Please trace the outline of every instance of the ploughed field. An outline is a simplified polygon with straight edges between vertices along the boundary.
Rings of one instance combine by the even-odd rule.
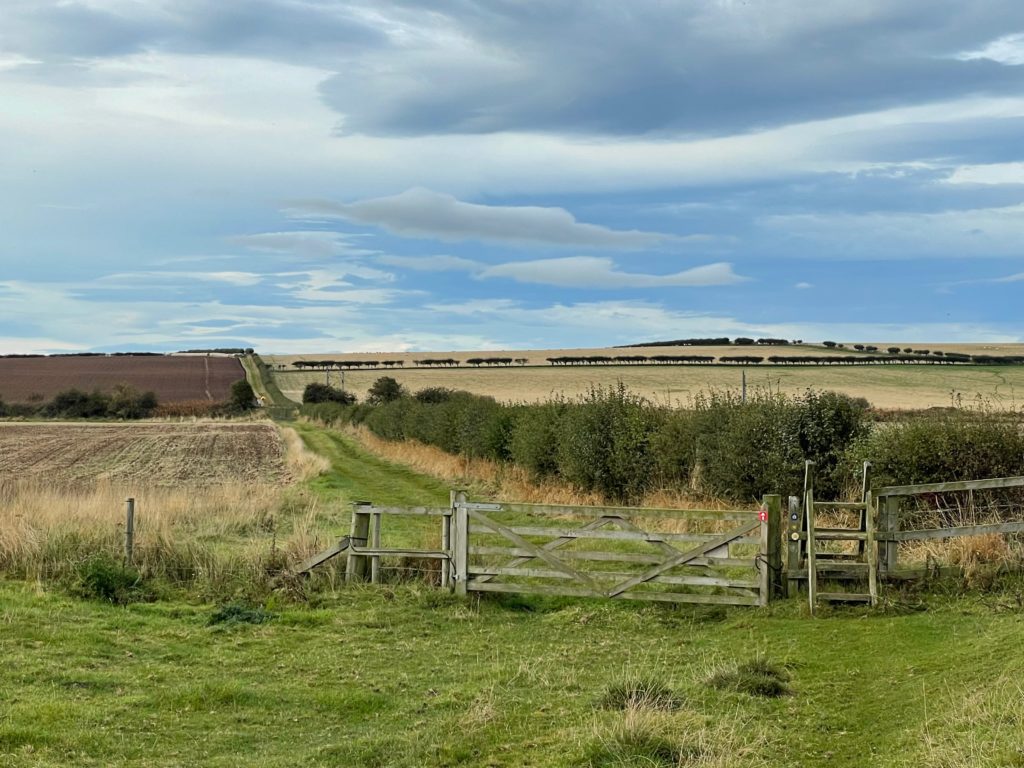
[[[111,356],[0,358],[0,399],[8,403],[25,403],[47,401],[59,392],[73,388],[85,391],[98,390],[109,393],[119,384],[128,384],[140,391],[153,391],[160,403],[195,401],[220,402],[228,399],[231,385],[246,375],[238,358],[223,356],[137,356]]]
[[[90,484],[100,480],[113,483],[144,482],[147,486],[174,485],[213,485],[230,482],[257,483],[286,478],[284,447],[277,429],[270,424],[206,422],[188,423],[163,423],[99,424],[50,422],[0,423],[0,477],[16,480],[38,480],[54,484]]]

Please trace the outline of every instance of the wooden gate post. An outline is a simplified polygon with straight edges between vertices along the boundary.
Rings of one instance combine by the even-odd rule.
[[[450,496],[448,513],[441,518],[441,549],[449,555],[447,560],[442,561],[441,576],[440,587],[447,590],[450,587],[453,564],[452,558],[453,554],[452,547],[452,520],[455,513],[456,499],[456,490],[450,490]]]
[[[899,530],[900,497],[896,496],[880,497],[876,503],[879,513],[879,531],[888,534],[894,533]],[[881,572],[887,576],[896,571],[898,562],[898,542],[886,539],[879,551]]]
[[[796,496],[790,496],[788,502],[788,520],[784,529],[787,533],[787,552],[786,563],[787,579],[785,580],[787,597],[792,597],[797,595],[799,591],[799,579],[797,574],[800,565],[801,551],[801,535],[804,517],[801,513],[800,498]]]
[[[781,544],[782,507],[781,496],[776,494],[763,495],[761,508],[767,515],[761,522],[759,562],[761,591],[760,604],[765,605],[773,598],[782,595],[782,567]]]
[[[469,535],[468,511],[465,505],[467,500],[465,493],[460,491],[456,493],[455,502],[454,540],[453,544],[454,554],[454,582],[455,594],[462,596],[467,595]]]
[[[371,502],[360,501],[353,504],[349,552],[346,562],[346,584],[358,581],[365,581],[367,566],[366,556],[359,554],[353,550],[357,548],[365,548],[368,544],[371,514],[367,510],[372,506]]]
[[[135,528],[134,524],[135,508],[135,498],[127,498],[125,505],[126,509],[125,530],[124,557],[126,566],[130,566],[133,564],[134,548],[134,536]]]

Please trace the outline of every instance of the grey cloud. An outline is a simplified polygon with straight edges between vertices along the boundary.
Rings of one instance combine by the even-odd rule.
[[[228,238],[227,242],[261,252],[290,254],[310,258],[325,258],[338,255],[357,256],[368,256],[377,252],[373,250],[359,247],[352,242],[357,239],[353,236],[329,231],[313,230],[309,231],[291,231],[264,233],[237,236]]]
[[[836,0],[826,3],[808,0],[732,3],[714,1],[605,3],[509,3],[502,0],[454,0],[438,3],[400,3],[406,13],[421,13],[422,34],[413,42],[379,57],[370,53],[321,84],[323,100],[342,114],[344,132],[407,135],[519,130],[617,134],[670,133],[721,134],[978,93],[1019,92],[1022,75],[991,60],[958,61],[955,53],[981,47],[1011,29],[1024,29],[1024,6],[1014,0],[985,0],[967,5],[957,0]]]
[[[617,289],[632,288],[722,286],[743,282],[748,279],[736,274],[729,263],[717,263],[696,267],[677,273],[666,275],[638,274],[618,271],[610,258],[572,257],[507,263],[488,268],[479,275],[483,278],[510,278],[520,282],[571,288]]]
[[[454,271],[475,272],[482,270],[485,266],[473,260],[447,255],[437,255],[421,257],[411,257],[387,254],[379,257],[377,262],[390,266],[401,267],[417,271],[434,272]]]
[[[578,222],[567,210],[553,207],[515,206],[492,206],[462,202],[452,196],[425,189],[412,189],[394,196],[370,199],[348,204],[325,201],[301,201],[292,204],[289,212],[294,216],[333,217],[360,224],[375,226],[401,236],[431,238],[447,241],[475,240],[508,243],[556,246],[577,246],[634,249],[650,247],[674,238],[670,235],[652,232],[615,230],[602,226]]]

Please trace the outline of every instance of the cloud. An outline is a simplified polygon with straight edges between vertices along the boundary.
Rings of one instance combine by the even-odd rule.
[[[447,255],[436,255],[421,257],[413,257],[385,254],[378,257],[375,261],[390,266],[401,267],[417,271],[434,272],[456,271],[477,272],[484,269],[485,265],[469,259]]]
[[[961,61],[989,60],[1001,64],[1011,66],[1019,66],[1024,65],[1024,33],[1016,33],[999,37],[978,50],[961,52],[954,57]]]
[[[1007,283],[1020,282],[1024,281],[1024,272],[1020,272],[1022,273],[1018,273],[1003,277],[994,279],[992,282],[1001,283]]]
[[[248,287],[260,284],[263,280],[263,276],[252,272],[234,271],[219,271],[213,272],[191,271],[141,271],[117,273],[97,278],[93,281],[103,287],[115,287],[122,286],[132,288],[137,287],[140,283],[151,284],[158,282],[164,284],[180,284],[194,281],[222,283],[238,287]]]
[[[484,205],[464,202],[452,196],[421,188],[414,188],[394,196],[363,200],[348,204],[325,201],[306,201],[293,203],[288,211],[294,216],[315,216],[339,218],[350,222],[379,227],[396,235],[454,241],[473,240],[526,245],[577,246],[637,249],[654,246],[671,239],[671,235],[652,232],[614,230],[603,226],[578,222],[566,209],[554,207]]]
[[[813,288],[813,284],[806,282],[799,282],[794,285],[795,289],[805,290]]]
[[[723,263],[711,264],[668,275],[655,275],[618,272],[612,259],[605,258],[579,256],[507,263],[487,268],[479,274],[481,278],[510,278],[523,283],[531,283],[573,288],[616,289],[627,288],[682,287],[733,285],[748,279],[734,273],[731,264]]]
[[[964,165],[956,168],[944,181],[949,184],[1013,185],[1024,185],[1024,162],[1008,162],[1004,163],[994,163],[979,165]]]
[[[375,250],[357,247],[353,243],[357,236],[328,231],[314,230],[310,231],[287,231],[235,236],[227,238],[227,242],[256,251],[289,254],[307,258],[325,258],[338,255],[357,256],[365,256],[375,254]]]

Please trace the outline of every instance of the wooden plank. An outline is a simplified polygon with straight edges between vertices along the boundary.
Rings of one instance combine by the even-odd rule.
[[[656,576],[660,575],[665,571],[680,565],[722,545],[741,538],[760,527],[760,521],[754,521],[722,535],[691,550],[669,558],[653,568],[618,585],[608,592],[608,597],[614,597]]]
[[[443,550],[432,550],[409,548],[360,547],[350,547],[353,554],[368,557],[419,557],[427,559],[432,559],[449,560],[449,553]]]
[[[818,599],[836,602],[871,602],[872,598],[869,594],[857,593],[831,592],[818,592]]]
[[[372,513],[371,517],[370,538],[369,544],[372,549],[376,550],[380,550],[381,544],[381,528],[382,516],[378,513]],[[379,583],[380,577],[380,554],[372,554],[370,561],[370,579],[371,583],[375,584]]]
[[[574,541],[575,537],[561,537],[545,544],[540,548],[545,551],[551,551],[559,548]],[[612,520],[605,518],[600,518],[582,526],[581,530],[593,530],[601,527]],[[535,559],[535,556],[527,553],[519,557],[511,563],[509,563],[509,567],[513,567],[521,565]],[[489,577],[485,577],[477,581],[486,581]]]
[[[717,520],[740,522],[756,519],[758,514],[757,510],[699,510],[602,506],[576,506],[516,503],[482,504],[473,503],[469,508],[479,511],[500,511],[504,513],[511,513],[550,516],[595,517],[652,518]]]
[[[575,579],[591,588],[595,595],[599,594],[597,586],[585,575],[573,569],[559,560],[547,551],[531,543],[515,532],[507,527],[490,519],[477,510],[467,510],[468,516],[473,520],[480,523],[508,539],[521,548],[531,550],[535,557],[539,558],[553,568],[563,571]]]
[[[763,502],[768,512],[767,540],[767,547],[765,551],[766,565],[769,571],[769,600],[777,596],[784,596],[785,592],[784,580],[782,576],[783,569],[782,558],[782,545],[781,536],[785,526],[784,515],[781,496],[776,494],[765,495]]]
[[[449,516],[453,513],[451,509],[443,508],[413,507],[382,507],[372,506],[367,511],[372,514],[379,515],[423,516]]]
[[[786,565],[786,570],[788,574],[795,572],[800,566],[802,542],[800,536],[803,529],[803,518],[800,507],[800,499],[796,496],[790,496],[788,500],[788,517],[787,522],[783,529],[787,532]],[[786,595],[793,598],[797,593],[799,585],[790,574],[786,581]]]
[[[456,501],[456,491],[452,490],[450,492],[449,514],[442,517],[441,522],[441,546],[443,550],[449,553],[449,560],[442,565],[440,583],[440,587],[445,590],[449,589],[450,585],[452,564],[451,559],[451,537],[452,523]]]
[[[662,576],[656,577],[648,582],[681,586],[698,586],[758,590],[759,581],[748,579],[734,579],[694,575],[692,576]],[[528,568],[515,568],[496,566],[481,566],[471,565],[468,570],[470,575],[504,576],[508,577],[570,579],[564,572],[546,569]],[[635,574],[612,571],[592,571],[587,574],[593,578],[622,579],[631,577]],[[471,579],[471,583],[486,583],[481,580]]]
[[[564,550],[559,552],[559,558],[565,560],[607,561],[627,563],[656,564],[663,562],[665,557],[651,554]],[[688,562],[685,567],[694,566],[755,568],[757,560],[753,558],[711,558],[704,556]],[[529,555],[531,551],[514,547],[471,546],[469,553],[474,555],[487,556],[518,557]]]
[[[922,494],[974,490],[1001,489],[1020,487],[1024,487],[1024,476],[1013,476],[1015,477],[994,478],[977,480],[919,484],[899,486],[890,486],[874,489],[875,496],[896,497],[902,497]]]
[[[876,606],[878,602],[877,565],[878,561],[877,546],[875,536],[875,514],[873,508],[873,493],[868,489],[865,494],[867,505],[864,520],[865,530],[867,537],[865,544],[864,554],[868,573],[868,591],[871,605]],[[868,473],[870,465],[865,461],[865,477]]]
[[[690,593],[639,592],[633,591],[618,595],[616,599],[686,603],[757,606],[757,596],[735,595],[710,595]],[[497,582],[476,583],[471,581],[467,587],[471,591],[577,597],[602,597],[587,589],[565,586],[531,585],[510,584]]]
[[[313,569],[326,562],[345,551],[349,548],[350,537],[346,536],[341,539],[333,546],[307,559],[296,569],[295,573],[301,575],[309,572]]]
[[[587,530],[583,528],[569,528],[549,526],[503,526],[509,531],[519,536],[545,536],[576,539],[591,539],[656,543],[676,541],[692,543],[698,543],[714,540],[722,534],[681,534],[664,532]],[[489,525],[470,525],[470,533],[487,534],[494,532]],[[732,541],[738,544],[757,544],[761,541],[758,536],[750,536],[741,541]],[[748,530],[756,530],[756,524]]]
[[[1024,521],[1009,522],[933,529],[905,530],[890,532],[878,532],[875,537],[878,541],[891,542],[943,539],[990,534],[1004,534],[1024,532]]]

